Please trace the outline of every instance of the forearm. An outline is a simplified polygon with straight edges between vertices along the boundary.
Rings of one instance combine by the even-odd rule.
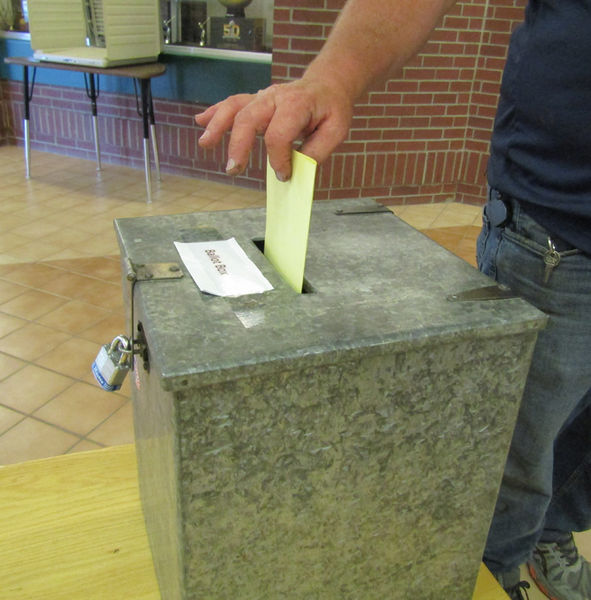
[[[342,11],[324,47],[308,68],[303,79],[316,79],[335,85],[344,91],[353,103],[376,81],[395,74],[420,50],[444,14],[449,10],[456,0],[349,0]]]

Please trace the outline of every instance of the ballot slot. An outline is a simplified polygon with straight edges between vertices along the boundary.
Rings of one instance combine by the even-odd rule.
[[[307,294],[316,293],[316,290],[308,280],[304,276],[303,281],[301,294]],[[264,255],[265,243],[265,237],[255,238],[251,240],[257,249]]]

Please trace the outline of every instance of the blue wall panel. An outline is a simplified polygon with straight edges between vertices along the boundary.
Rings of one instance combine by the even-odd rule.
[[[193,56],[164,55],[159,59],[168,67],[165,75],[152,79],[152,93],[155,98],[187,101],[205,104],[212,104],[232,94],[245,92],[253,93],[269,85],[271,78],[271,65],[204,58]],[[36,75],[36,83],[79,88],[84,88],[84,76],[79,73],[39,68]],[[31,56],[32,52],[29,40],[0,38],[0,57],[19,56]],[[129,94],[134,94],[133,82],[125,78],[104,76],[100,80],[100,90],[107,92]],[[5,65],[2,59],[0,66],[0,78],[22,81],[22,67],[14,65]]]

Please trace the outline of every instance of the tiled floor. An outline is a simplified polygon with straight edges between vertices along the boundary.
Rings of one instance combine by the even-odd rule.
[[[119,393],[104,393],[95,382],[89,368],[101,345],[124,331],[123,309],[118,250],[112,223],[114,218],[122,217],[264,205],[264,193],[167,175],[161,187],[157,183],[152,205],[146,205],[143,172],[107,164],[97,175],[94,162],[32,152],[32,180],[24,180],[23,153],[21,147],[0,147],[0,347],[0,465],[134,441],[128,383]]]
[[[113,218],[247,207],[264,205],[264,193],[225,185],[167,175],[156,187],[152,205],[146,205],[143,172],[108,164],[97,174],[94,162],[36,152],[32,152],[32,180],[25,181],[22,148],[0,146],[0,346],[0,465],[134,441],[128,382],[119,393],[104,393],[95,382],[89,368],[101,345],[124,330],[118,251],[112,223]],[[479,229],[481,208],[453,203],[391,207],[397,215],[473,265],[475,242]],[[591,557],[591,533],[578,538],[587,556]],[[543,598],[536,590],[531,590],[530,599]]]

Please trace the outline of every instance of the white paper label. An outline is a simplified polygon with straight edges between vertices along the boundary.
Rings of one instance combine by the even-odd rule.
[[[183,243],[185,242],[173,242],[181,258],[195,282],[201,291],[219,296],[238,296],[265,292],[274,288],[257,267],[249,258],[234,238],[221,241]]]

